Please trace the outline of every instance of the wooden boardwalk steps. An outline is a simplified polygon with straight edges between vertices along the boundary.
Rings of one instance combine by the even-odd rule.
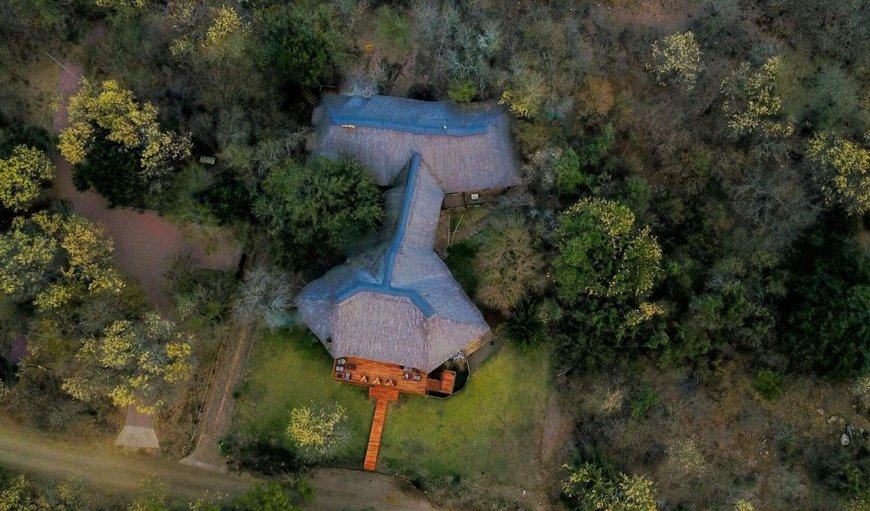
[[[369,391],[369,396],[377,400],[366,454],[364,464],[364,470],[373,471],[376,469],[377,461],[385,419],[389,402],[398,400],[399,392],[395,388],[377,387],[371,387]]]

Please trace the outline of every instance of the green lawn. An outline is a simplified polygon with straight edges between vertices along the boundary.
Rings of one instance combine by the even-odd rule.
[[[508,347],[483,364],[460,393],[446,400],[405,395],[389,409],[380,455],[381,468],[415,477],[436,477],[485,478],[500,484],[521,484],[529,481],[534,470],[535,453],[547,395],[550,391],[549,365],[546,355],[542,350],[523,352]],[[283,435],[292,407],[314,402],[325,404],[337,402],[346,408],[355,438],[334,464],[361,465],[374,405],[363,389],[333,382],[330,377],[331,358],[320,345],[312,342],[310,333],[299,331],[282,332],[264,334],[257,342],[249,366],[249,375],[241,390],[234,420],[234,432],[251,434],[265,441],[276,440],[287,445]]]
[[[248,367],[248,376],[239,390],[233,422],[233,433],[252,435],[264,442],[291,447],[284,433],[288,424],[291,410],[295,407],[313,403],[327,405],[337,402],[346,408],[352,433],[352,437],[347,448],[335,462],[339,464],[361,465],[363,461],[373,409],[365,389],[336,383],[331,380],[332,358],[308,330],[284,330],[272,333],[265,330],[256,341]]]

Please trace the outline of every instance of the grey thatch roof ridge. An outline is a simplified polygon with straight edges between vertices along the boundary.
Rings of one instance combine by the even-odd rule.
[[[447,103],[422,101],[405,98],[377,96],[367,99],[357,96],[343,96],[333,95],[324,97],[322,106],[330,124],[360,126],[421,135],[446,136],[471,136],[485,134],[499,112],[464,112]]]
[[[337,158],[348,157],[356,159],[369,168],[379,186],[390,186],[406,167],[414,152],[419,153],[422,160],[429,168],[445,193],[454,193],[495,188],[505,188],[519,184],[518,165],[510,141],[509,120],[505,110],[499,107],[492,107],[456,114],[448,104],[379,96],[369,99],[354,99],[362,104],[361,109],[368,105],[376,105],[366,110],[372,122],[343,125],[332,123],[330,109],[341,108],[352,100],[346,96],[325,96],[323,105],[314,110],[313,123],[317,126],[312,149],[314,153]],[[479,134],[463,136],[444,136],[443,132],[420,134],[386,128],[398,117],[404,125],[408,108],[420,122],[437,123],[427,118],[429,114],[438,119],[437,125],[441,126],[444,113],[486,126]],[[375,112],[383,117],[374,119]]]

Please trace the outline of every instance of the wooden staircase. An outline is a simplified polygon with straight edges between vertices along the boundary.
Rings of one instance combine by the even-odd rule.
[[[381,387],[370,387],[369,392],[369,396],[377,400],[364,464],[364,469],[373,472],[376,468],[381,439],[389,402],[398,400],[399,392],[395,388]]]

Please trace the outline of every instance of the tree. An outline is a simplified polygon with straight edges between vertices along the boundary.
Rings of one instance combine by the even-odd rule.
[[[293,301],[301,286],[300,279],[295,275],[288,274],[277,269],[270,269],[260,266],[249,270],[246,274],[233,310],[236,320],[242,322],[259,322],[264,321],[269,327],[278,327],[286,315],[286,311],[293,305]]]
[[[826,203],[840,205],[853,214],[860,215],[870,211],[870,149],[846,139],[836,137],[828,133],[822,133],[815,136],[808,144],[807,155],[813,167],[814,176],[821,188]],[[866,136],[870,143],[870,131]]]
[[[733,136],[755,135],[762,139],[779,139],[788,138],[794,131],[793,123],[783,117],[782,101],[776,79],[781,66],[781,58],[771,56],[760,69],[754,71],[748,62],[743,62],[722,84],[722,92],[726,95],[723,106],[728,122],[728,126]]]
[[[43,186],[54,177],[54,168],[45,153],[37,149],[20,145],[13,148],[12,153],[8,158],[0,159],[0,207],[16,212],[24,211],[36,200]]]
[[[275,242],[277,256],[292,266],[303,267],[311,255],[324,255],[342,248],[375,229],[383,215],[381,195],[372,177],[359,163],[352,160],[335,160],[323,157],[313,157],[303,164],[290,160],[276,167],[263,183],[263,196],[255,203],[254,214],[264,224],[267,232]]]
[[[554,277],[559,287],[558,292],[560,299],[569,304],[576,303],[584,297],[595,297],[621,302],[645,298],[651,291],[661,272],[661,249],[647,228],[637,230],[633,213],[625,206],[609,200],[584,198],[561,215],[556,233],[559,254],[554,263]]]
[[[584,173],[581,164],[580,158],[572,148],[568,148],[557,158],[554,168],[558,190],[561,195],[570,196],[575,195],[581,191],[583,187],[591,186],[592,182],[591,176]]]
[[[3,256],[0,265],[0,291],[19,301],[33,300],[39,310],[58,310],[73,302],[78,303],[86,297],[103,293],[116,294],[122,290],[125,284],[112,264],[113,246],[99,227],[77,216],[66,216],[45,212],[40,212],[28,219],[20,217],[13,221],[12,229],[0,238],[0,252]]]
[[[316,87],[327,81],[332,76],[334,65],[344,58],[344,37],[340,24],[336,22],[339,18],[332,5],[314,0],[304,0],[294,3],[289,7],[277,4],[258,11],[260,34],[260,65],[279,78],[282,86],[289,82],[297,83],[305,87]]]
[[[176,330],[175,324],[152,313],[146,315],[141,322],[134,323],[128,320],[117,320],[107,327],[101,336],[85,339],[75,357],[76,363],[70,376],[64,380],[63,389],[75,398],[88,403],[107,398],[116,406],[136,405],[140,410],[153,413],[161,405],[170,385],[188,378],[191,368],[191,339]]]
[[[630,476],[626,474],[608,470],[599,465],[587,462],[575,469],[562,485],[562,493],[572,505],[572,509],[579,511],[656,511],[655,495],[652,482],[641,476]]]
[[[480,244],[474,259],[474,267],[479,279],[476,296],[486,305],[506,315],[525,297],[531,292],[541,291],[547,283],[544,277],[544,262],[524,220],[518,216],[509,216],[496,219],[481,235]]]
[[[803,371],[809,371],[838,380],[866,373],[870,367],[870,266],[865,255],[842,233],[837,232],[838,220],[830,218],[808,235],[809,239],[794,256],[787,283],[788,293],[781,303],[778,342],[778,348],[787,357],[792,368]]]
[[[693,32],[689,31],[683,33],[676,33],[654,42],[652,46],[652,62],[647,66],[655,75],[659,83],[663,85],[670,80],[678,83],[687,90],[692,90],[702,69],[700,49]]]
[[[120,196],[116,190],[107,186],[116,171],[113,164],[120,155],[103,162],[102,156],[106,154],[134,155],[137,165],[135,176],[140,186],[153,193],[160,193],[168,183],[168,179],[177,163],[189,157],[192,146],[190,136],[162,130],[157,121],[157,109],[151,103],[137,104],[132,92],[123,88],[114,80],[105,81],[98,86],[84,80],[82,90],[68,101],[69,126],[61,132],[58,146],[61,153],[69,162],[77,166],[87,163],[90,170],[87,174],[77,176],[82,183],[93,187],[113,202],[125,204],[126,197]],[[92,158],[95,148],[99,159]],[[96,142],[106,142],[106,147]],[[140,195],[144,195],[144,190],[138,190]]]
[[[291,411],[291,416],[287,431],[288,438],[299,448],[302,457],[314,462],[331,455],[343,446],[348,438],[348,432],[346,427],[347,413],[343,407],[337,404],[332,406],[318,406],[314,405],[295,408]]]

